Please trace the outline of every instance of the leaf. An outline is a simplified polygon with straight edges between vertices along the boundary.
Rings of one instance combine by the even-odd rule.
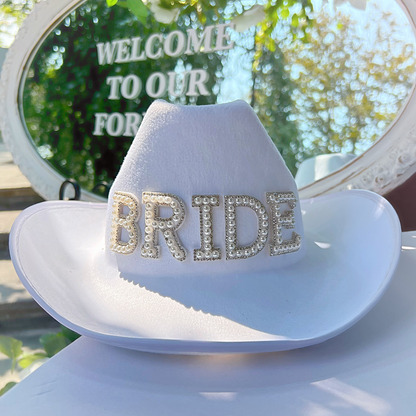
[[[225,8],[227,4],[227,0],[217,0],[216,3],[218,6],[219,7],[224,9]]]
[[[43,346],[48,357],[51,357],[56,354],[71,343],[62,333],[53,334],[55,333],[51,333],[45,335],[40,338],[40,341]]]
[[[61,326],[61,331],[60,331],[69,341],[73,342],[81,336],[77,333],[66,327],[62,325]]]
[[[19,366],[24,369],[25,368],[26,368],[34,362],[41,359],[46,358],[47,358],[47,355],[44,353],[36,353],[32,354],[29,354],[22,357],[18,362]]]
[[[118,0],[106,0],[107,5],[108,7],[112,7],[117,4]]]
[[[4,394],[17,384],[16,382],[8,382],[0,391],[0,396],[4,395]]]
[[[137,18],[144,26],[146,23],[146,19],[148,15],[149,11],[145,5],[143,4],[141,0],[127,0],[127,5],[129,9]]]
[[[203,11],[199,11],[201,12],[197,13],[198,20],[200,21],[202,25],[205,25],[207,19],[205,13],[204,15]]]
[[[0,351],[8,357],[12,359],[18,356],[22,353],[22,342],[18,340],[11,337],[5,336],[0,336]]]
[[[297,14],[294,14],[292,18],[292,26],[294,27],[298,27],[299,23],[299,18]]]
[[[128,8],[127,1],[118,1],[117,5],[123,8],[129,9]]]
[[[15,368],[16,362],[18,357],[23,353],[22,348],[22,342],[18,340],[11,337],[4,336],[0,336],[0,351],[8,357],[12,359],[12,364],[11,371],[13,372]]]
[[[276,45],[274,40],[270,38],[269,37],[266,41],[266,47],[272,52],[274,52],[276,49]]]
[[[284,18],[288,18],[290,13],[289,14],[289,9],[286,8],[281,11],[281,16]]]

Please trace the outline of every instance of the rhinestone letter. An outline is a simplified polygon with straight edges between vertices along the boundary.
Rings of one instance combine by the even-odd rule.
[[[264,247],[268,238],[268,226],[269,228],[268,216],[265,208],[261,202],[255,198],[244,195],[229,195],[225,197],[225,216],[226,238],[226,260],[247,258],[258,254]],[[236,209],[238,206],[251,208],[256,214],[258,218],[258,235],[256,239],[251,245],[244,247],[237,247],[237,240],[236,217]]]
[[[185,209],[183,201],[178,197],[172,194],[153,192],[142,192],[142,201],[145,205],[145,240],[141,250],[142,257],[149,258],[160,258],[160,246],[157,245],[157,230],[161,232],[172,255],[176,260],[181,261],[185,260],[186,256],[186,252],[179,240],[175,232],[181,225],[185,217]],[[172,216],[168,218],[163,218],[159,217],[159,206],[163,206],[170,207],[173,212]]]
[[[135,196],[132,194],[124,192],[115,192],[113,198],[113,208],[111,225],[110,250],[122,254],[129,254],[133,253],[137,246],[140,238],[139,235],[139,230],[136,223],[140,214],[140,205]],[[129,236],[128,242],[121,241],[121,231],[123,227],[128,232]],[[129,207],[129,213],[126,215],[123,214],[123,207]]]
[[[196,196],[192,196],[192,206],[198,208],[200,212],[200,226],[201,248],[194,250],[194,261],[217,260],[221,260],[221,249],[213,247],[213,231],[212,208],[214,206],[219,206],[219,195],[198,195]]]
[[[301,236],[295,232],[292,233],[292,239],[283,241],[282,232],[282,227],[289,229],[295,228],[295,218],[293,210],[295,208],[297,200],[293,192],[274,192],[272,193],[266,193],[267,203],[271,206],[272,216],[272,225],[273,231],[272,244],[270,244],[270,255],[273,256],[299,251],[301,243]],[[282,213],[280,212],[280,205],[284,203],[288,204],[291,209]]]

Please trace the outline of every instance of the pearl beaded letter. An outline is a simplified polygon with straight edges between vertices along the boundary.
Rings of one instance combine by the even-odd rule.
[[[196,196],[192,196],[192,206],[198,208],[200,212],[200,227],[201,247],[194,250],[194,261],[219,260],[221,259],[221,249],[213,247],[213,233],[212,206],[219,206],[219,195],[198,195]]]
[[[127,255],[133,253],[137,246],[140,238],[139,230],[136,223],[140,213],[140,204],[134,195],[126,192],[115,192],[113,198],[113,207],[111,224],[110,249],[111,250],[119,254],[123,254]],[[128,242],[121,241],[121,229],[123,228],[128,232],[129,236]],[[123,207],[125,206],[129,208],[129,213],[126,215],[123,214]]]
[[[183,201],[178,197],[172,194],[155,192],[142,192],[142,201],[145,205],[145,240],[141,250],[141,256],[145,258],[151,258],[155,259],[160,257],[160,246],[157,245],[157,230],[161,232],[172,255],[176,260],[181,261],[185,260],[186,256],[186,252],[175,232],[181,225],[185,218],[185,207]],[[163,206],[170,207],[173,211],[172,217],[167,218],[159,218],[159,206]]]
[[[295,228],[295,218],[293,210],[295,208],[297,200],[293,192],[273,192],[271,193],[266,193],[267,203],[271,206],[272,216],[273,237],[272,238],[273,243],[269,245],[270,251],[270,256],[274,256],[298,251],[300,249],[301,241],[301,236],[295,232],[292,233],[292,239],[290,240],[283,241],[282,232],[282,227],[289,229]],[[281,214],[280,205],[284,203],[288,204],[291,209]]]
[[[249,258],[259,253],[264,247],[268,238],[268,226],[269,228],[268,216],[265,208],[261,202],[255,198],[244,195],[227,195],[225,198],[225,210],[226,244],[226,259],[228,260]],[[237,247],[237,240],[236,217],[236,209],[238,206],[251,208],[256,214],[258,218],[258,235],[256,239],[251,245],[244,247]]]

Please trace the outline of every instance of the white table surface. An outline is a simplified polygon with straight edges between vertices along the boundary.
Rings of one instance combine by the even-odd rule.
[[[21,415],[61,416],[74,415],[133,415],[137,416],[194,415],[226,416],[238,415],[331,416],[336,415],[369,416],[416,416],[416,232],[403,233],[403,251],[397,272],[385,295],[369,314],[348,331],[320,345],[287,352],[247,355],[203,356],[174,356],[143,353],[108,346],[83,337],[68,347],[3,396],[0,400],[0,415],[14,416]]]

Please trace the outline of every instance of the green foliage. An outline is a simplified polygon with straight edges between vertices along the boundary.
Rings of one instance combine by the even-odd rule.
[[[314,26],[310,28],[308,42],[295,39],[290,34],[278,43],[287,62],[288,75],[292,80],[293,91],[291,95],[293,102],[290,118],[298,126],[299,150],[297,157],[299,161],[314,155],[336,152],[340,152],[360,154],[374,142],[394,119],[407,98],[416,77],[415,67],[416,55],[412,41],[404,36],[402,28],[391,13],[380,10],[376,4],[368,3],[368,21],[356,23],[345,13],[337,12],[335,16],[325,8],[316,15]]]
[[[7,356],[12,360],[12,364],[11,369],[13,373],[17,362],[18,357],[23,353],[22,346],[22,342],[10,337],[4,336],[0,336],[0,352]]]
[[[14,382],[9,382],[1,389],[0,390],[0,398],[3,395],[18,383]]]
[[[166,33],[173,30],[202,29],[204,25],[221,23],[226,18],[243,13],[242,3],[235,2],[227,4],[227,0],[161,0],[157,6],[170,10],[179,8],[181,14],[176,22],[169,25],[157,22],[149,12],[150,2],[143,4],[141,0],[116,1],[112,0],[89,0],[68,16],[48,37],[42,45],[34,59],[24,86],[23,105],[25,120],[31,136],[41,155],[53,165],[63,176],[76,178],[83,188],[89,190],[100,181],[112,182],[131,143],[131,138],[107,137],[102,139],[92,136],[95,112],[137,112],[144,113],[152,101],[143,91],[136,100],[107,100],[109,86],[104,82],[108,76],[116,74],[122,76],[137,72],[144,82],[149,74],[156,71],[166,73],[181,65],[188,70],[192,68],[204,68],[211,74],[206,88],[217,92],[223,77],[222,70],[226,54],[198,54],[176,58],[165,57],[156,61],[150,60],[129,64],[99,66],[97,60],[96,43],[140,35],[144,39],[156,32]],[[297,35],[305,29],[304,8],[311,8],[311,1],[306,1],[296,12],[292,10],[297,0],[266,4],[266,18],[256,31],[254,49],[248,52],[254,56],[253,69],[258,80],[262,77],[260,69],[264,66],[261,56],[264,51],[280,53],[271,35],[273,30],[281,19],[293,22],[293,33]],[[268,123],[266,119],[261,117],[274,141],[280,141],[279,149],[284,154],[283,143],[287,144],[296,132],[286,113],[286,122],[278,115],[279,122]],[[208,104],[217,102],[214,94],[208,97],[161,97],[176,103],[185,104]],[[257,94],[255,109],[260,116],[265,115],[268,108],[260,108],[262,102],[267,106],[270,100],[261,100],[260,83],[254,84],[253,97]],[[286,84],[280,82],[285,74],[274,71],[275,85]],[[223,9],[227,5],[227,16]],[[291,96],[287,91],[285,97]],[[279,127],[278,131],[272,128]]]
[[[130,11],[137,17],[140,22],[144,25],[146,24],[147,17],[149,13],[149,11],[147,7],[143,4],[141,0],[127,0],[127,6]]]
[[[365,46],[348,14],[328,12],[326,8],[314,13],[311,0],[269,0],[265,5],[265,19],[240,37],[251,41],[238,43],[251,59],[253,86],[251,97],[247,97],[293,173],[301,161],[317,154],[343,151],[359,153],[370,146],[394,118],[406,99],[414,81],[415,47],[400,33],[401,29],[390,13],[382,12],[370,2],[368,6],[373,25],[378,25],[377,41],[371,49]],[[139,0],[88,0],[68,16],[48,37],[39,50],[28,73],[24,89],[23,107],[27,127],[40,154],[64,176],[76,178],[84,189],[90,190],[97,182],[113,180],[131,143],[131,137],[91,137],[95,112],[145,112],[152,101],[143,90],[136,100],[107,100],[109,87],[104,83],[107,77],[116,74],[122,76],[137,73],[144,82],[151,73],[204,67],[210,74],[208,89],[214,92],[210,97],[161,97],[172,102],[182,104],[209,104],[217,102],[216,92],[220,90],[227,53],[200,54],[117,65],[97,66],[96,42],[138,36],[144,39],[156,32],[164,34],[174,30],[201,29],[206,25],[218,24],[243,13],[247,4],[239,1],[215,0],[164,0],[143,2]],[[33,3],[5,0],[0,10],[8,10],[17,19],[28,13]],[[180,11],[179,18],[171,24],[163,24],[154,19],[153,13],[156,6],[163,9]],[[300,73],[294,76],[294,67],[301,68]]]
[[[74,341],[79,338],[80,335],[75,332],[64,326],[61,326],[61,330],[57,333],[49,333],[44,335],[40,338],[40,342],[44,348],[45,352],[48,357],[52,357],[64,348]]]
[[[17,364],[19,368],[24,369],[40,360],[50,357],[56,354],[72,342],[76,340],[80,335],[69,329],[61,325],[61,330],[57,333],[51,333],[44,335],[39,339],[44,349],[44,352],[27,353],[22,350],[22,342],[14,338],[6,336],[0,336],[0,352],[8,357],[12,360],[11,369],[12,373],[15,369]],[[4,394],[14,386],[17,382],[8,382],[0,391],[0,396]]]
[[[44,335],[39,339],[48,357],[51,357],[59,352],[72,342],[64,336],[63,333],[52,333]]]
[[[135,15],[142,24],[146,24],[146,19],[149,13],[148,9],[141,0],[128,0],[124,1],[112,0],[106,0],[107,7],[112,7],[116,5],[116,4],[121,7],[125,8]]]
[[[253,67],[255,71],[260,64],[260,59],[266,48],[273,52],[276,47],[275,41],[273,33],[279,23],[284,22],[290,22],[292,36],[296,39],[301,39],[306,42],[308,38],[308,28],[312,27],[313,23],[311,16],[313,9],[313,4],[311,0],[303,0],[300,2],[297,0],[269,0],[265,7],[265,18],[256,34],[255,40],[256,46],[256,51],[254,57]],[[302,7],[293,7],[300,4]]]
[[[22,369],[26,368],[32,364],[36,361],[40,360],[41,359],[46,358],[49,356],[45,353],[39,352],[38,353],[28,354],[19,359],[18,364]]]
[[[283,55],[279,49],[273,51],[268,48],[264,47],[261,55],[257,62],[254,72],[254,84],[252,104],[259,118],[273,141],[284,159],[290,171],[295,175],[297,168],[297,155],[301,146],[298,140],[298,131],[296,125],[289,117],[293,109],[293,105],[291,97],[294,87],[292,82],[284,70],[285,62]]]
[[[223,76],[221,72],[223,56],[218,54],[196,54],[177,58],[166,56],[161,59],[110,65],[98,65],[96,43],[137,36],[146,39],[153,33],[165,33],[175,30],[185,31],[190,27],[197,29],[203,28],[196,15],[185,24],[185,17],[179,17],[178,21],[168,25],[157,22],[148,14],[145,26],[128,10],[122,7],[107,7],[105,1],[90,0],[84,3],[66,18],[46,39],[39,49],[28,72],[23,93],[23,111],[28,130],[41,155],[63,176],[75,178],[84,189],[91,190],[96,183],[104,181],[112,183],[131,144],[132,137],[92,136],[96,112],[119,113],[133,112],[144,113],[154,100],[145,93],[144,87],[136,100],[108,100],[109,90],[106,80],[107,76],[137,74],[144,83],[151,73],[158,72],[166,73],[180,67],[189,70],[193,68],[206,68],[211,75],[206,84],[208,91],[218,88]],[[216,96],[182,97],[169,97],[167,92],[162,98],[180,104],[211,104],[216,102]],[[215,13],[206,13],[207,24],[214,24]]]
[[[62,334],[68,341],[73,342],[81,336],[77,333],[66,327],[62,325],[61,326],[61,331],[60,331]]]

